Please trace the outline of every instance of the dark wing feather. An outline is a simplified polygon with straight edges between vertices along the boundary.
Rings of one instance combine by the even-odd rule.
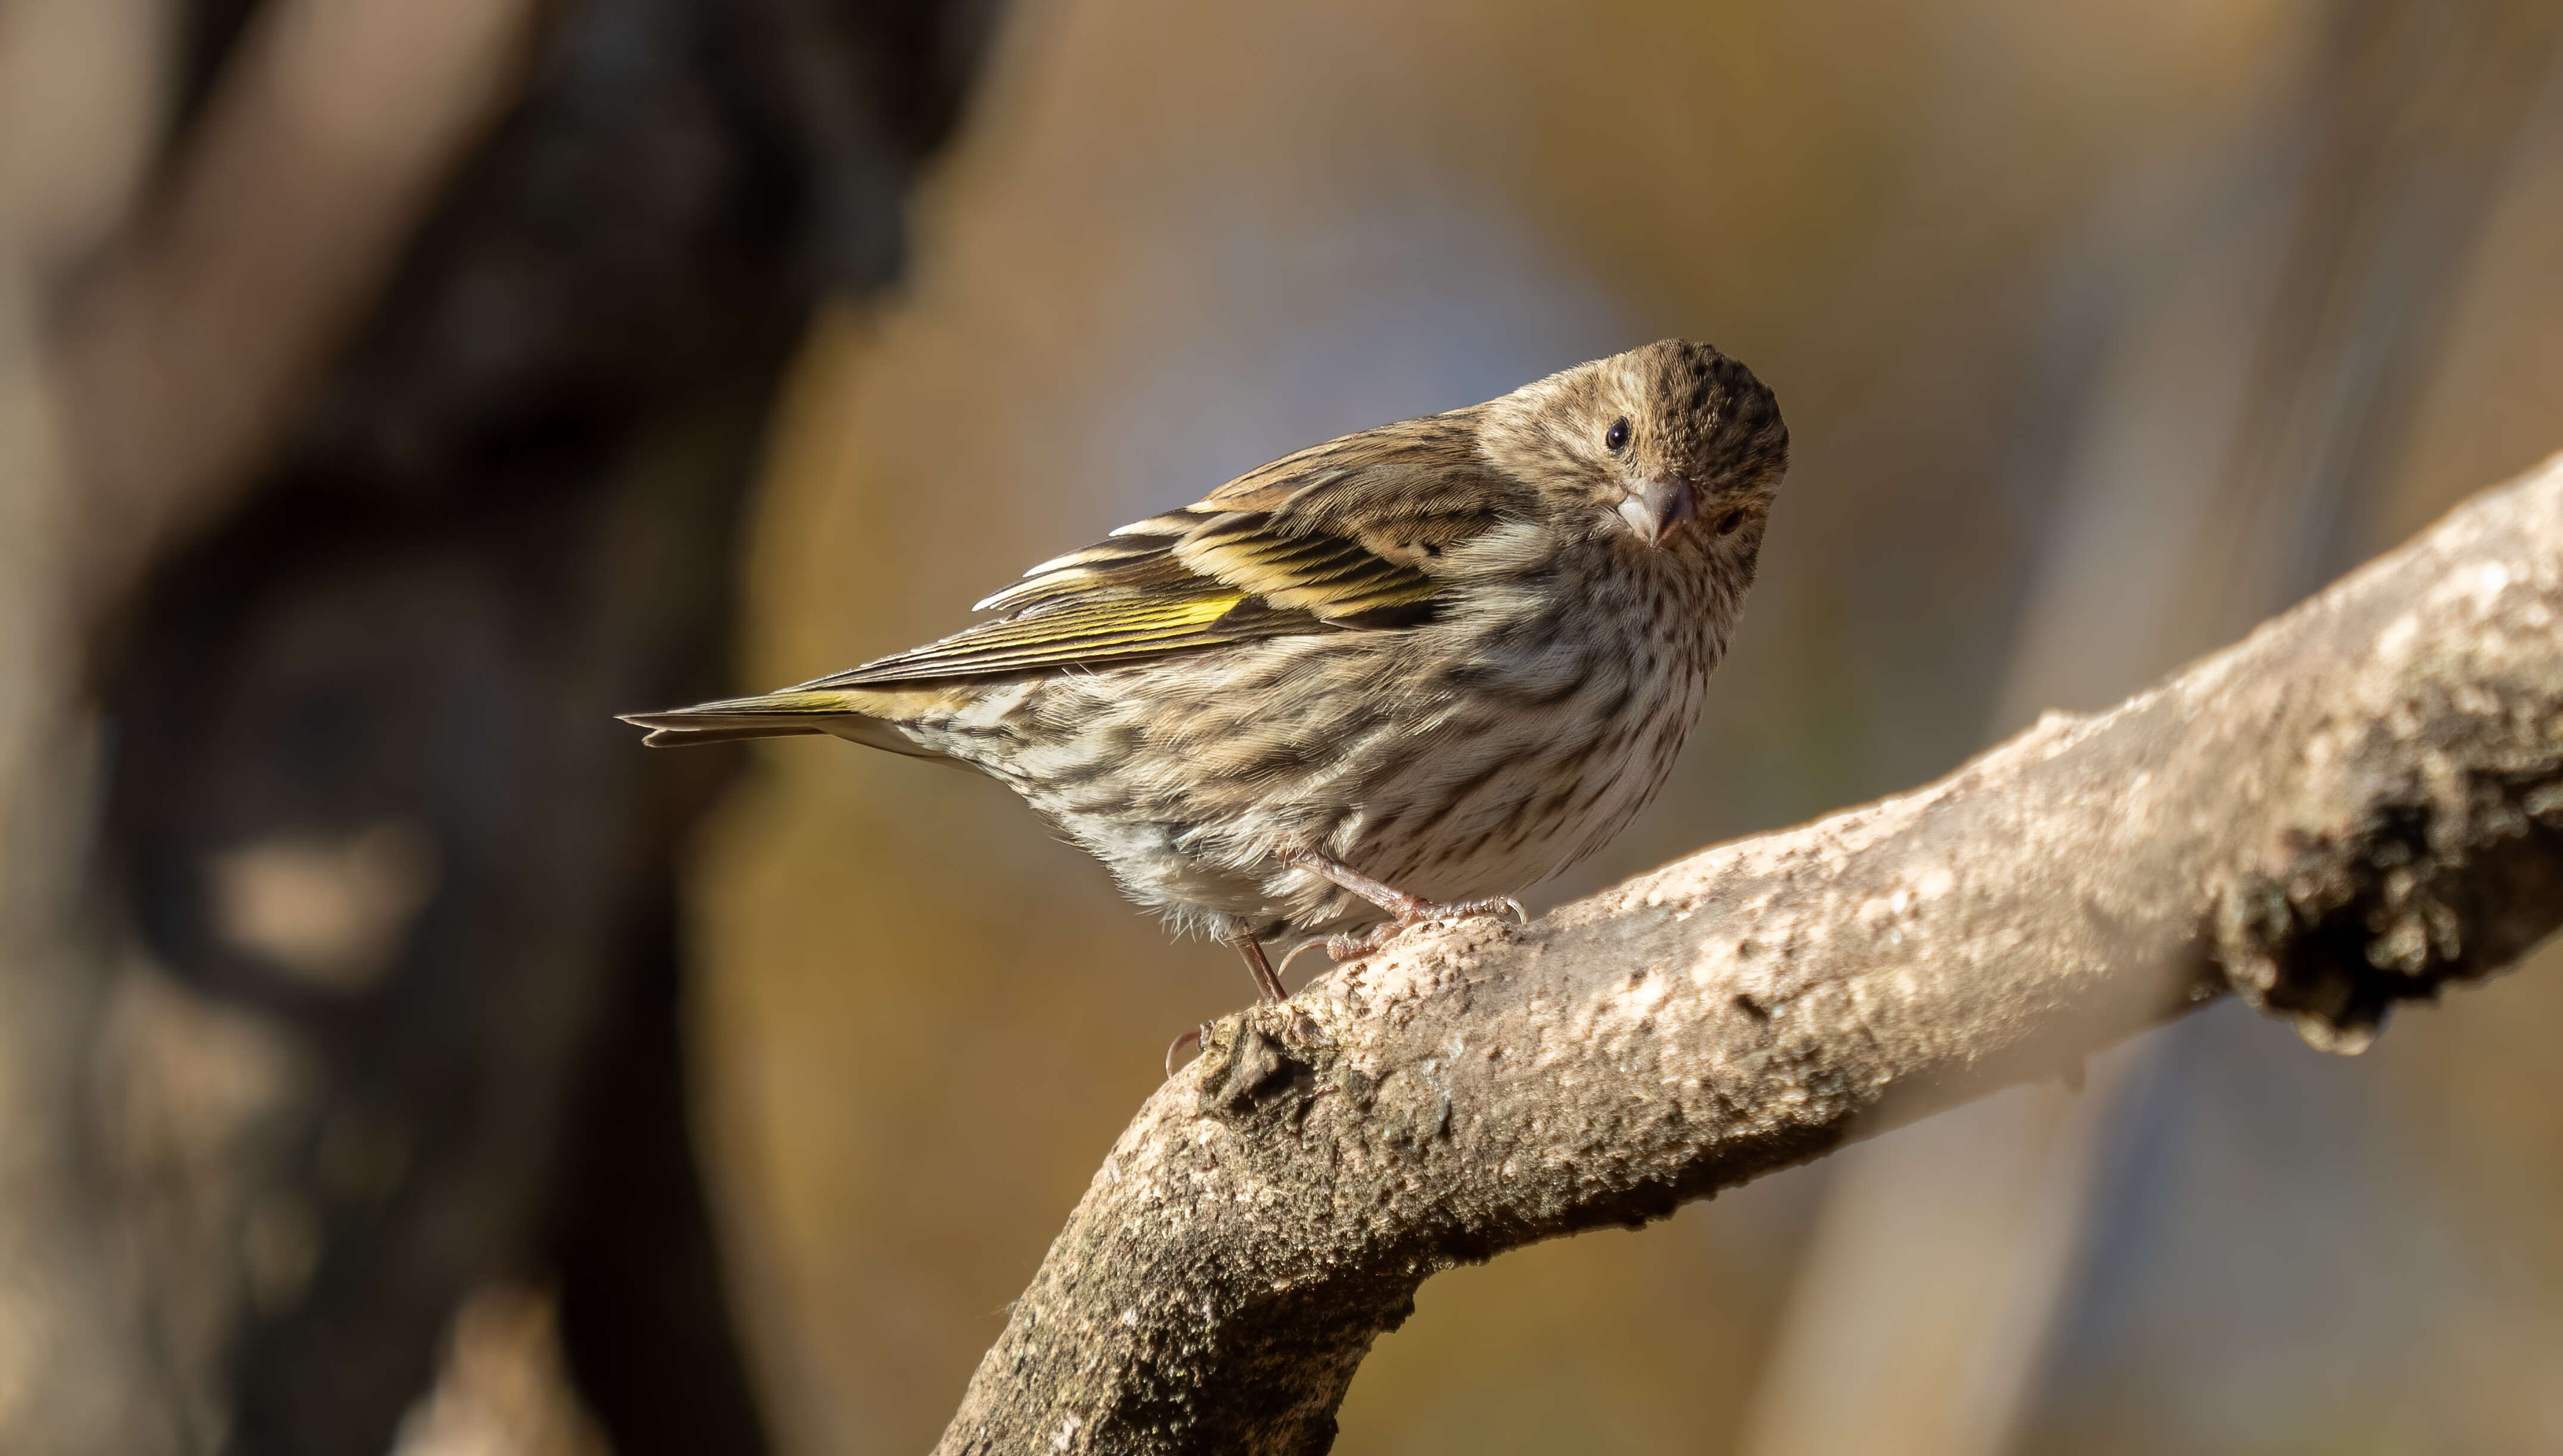
[[[1397,630],[1430,620],[1449,590],[1436,565],[1445,549],[1528,509],[1526,493],[1484,470],[1475,456],[1475,409],[1380,428],[1298,453],[1238,479],[1194,506],[1126,525],[1094,545],[1042,563],[978,606],[1004,615],[941,640],[809,684],[807,688],[846,688],[1113,665],[1265,637],[1350,630]]]

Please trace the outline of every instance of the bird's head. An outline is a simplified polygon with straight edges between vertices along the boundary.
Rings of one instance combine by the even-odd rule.
[[[1743,364],[1700,342],[1667,339],[1549,376],[1490,404],[1481,440],[1490,462],[1537,487],[1562,513],[1583,517],[1599,530],[1625,530],[1652,547],[1703,542],[1758,522],[1776,492],[1788,464],[1789,437],[1773,394]]]

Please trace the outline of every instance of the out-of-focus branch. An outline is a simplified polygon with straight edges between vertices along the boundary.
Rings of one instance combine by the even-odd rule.
[[[362,312],[447,176],[516,93],[542,8],[538,0],[275,0],[261,9],[175,167],[165,195],[80,292],[64,317],[55,370],[79,493],[76,570],[88,615],[120,599],[157,550],[217,514],[289,423],[302,394]]]
[[[2363,1047],[2392,1003],[2502,969],[2563,920],[2563,457],[2205,661],[2105,716],[2053,718],[1932,785],[1801,827],[1707,850],[1514,932],[1479,922],[1408,941],[1217,1027],[1200,1062],[1160,1090],[1118,1142],[974,1378],[940,1451],[1301,1452],[1325,1449],[1339,1399],[1373,1339],[1403,1321],[1428,1274],[1562,1233],[1664,1217],[1677,1205],[1999,1087],[2052,1075],[2123,1037],[2231,989],[2334,1050]]]

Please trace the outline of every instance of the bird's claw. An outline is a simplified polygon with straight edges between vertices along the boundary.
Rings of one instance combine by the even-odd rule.
[[[1165,1075],[1170,1079],[1177,1069],[1176,1055],[1189,1046],[1199,1051],[1211,1029],[1211,1023],[1205,1022],[1195,1028],[1180,1035],[1169,1044],[1164,1059]]]
[[[1281,959],[1276,970],[1277,977],[1288,968],[1297,955],[1303,951],[1322,944],[1332,948],[1333,941],[1344,937],[1319,936],[1306,937],[1293,944]],[[1345,957],[1335,956],[1338,961]]]

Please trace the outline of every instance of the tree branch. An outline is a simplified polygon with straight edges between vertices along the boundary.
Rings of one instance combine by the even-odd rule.
[[[938,1451],[1311,1452],[1330,1445],[1339,1398],[1376,1336],[1402,1323],[1425,1276],[1543,1238],[1664,1217],[1678,1205],[2000,1087],[2075,1069],[2081,1057],[2231,989],[2334,1051],[2363,1048],[2392,1004],[2505,968],[2563,918],[2563,456],[2216,655],[2106,715],[2050,718],[1935,784],[1795,828],[1705,850],[1517,930],[1479,922],[1407,937],[1294,997],[1221,1022],[1200,1059],[1153,1096],[1115,1145],[976,1375]]]

